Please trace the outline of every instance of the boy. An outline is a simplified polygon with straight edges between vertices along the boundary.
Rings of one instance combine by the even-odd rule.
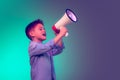
[[[55,32],[56,36],[56,37],[44,44],[42,43],[45,39],[46,41],[46,31],[45,31],[43,22],[39,19],[37,20],[36,20],[32,22],[29,24],[28,25],[25,30],[27,36],[31,41],[29,47],[30,62],[31,68],[31,80],[56,80],[55,77],[54,67],[53,62],[53,55],[55,55],[61,53],[64,47],[62,41],[62,39],[65,35],[67,31],[68,30],[64,27],[61,28],[59,33],[58,34],[56,33]]]

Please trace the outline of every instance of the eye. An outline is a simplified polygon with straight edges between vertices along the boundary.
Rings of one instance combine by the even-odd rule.
[[[38,29],[41,30],[42,30],[42,28]]]
[[[45,28],[41,28],[38,30],[45,30]]]
[[[39,28],[39,30],[44,30],[44,28]]]

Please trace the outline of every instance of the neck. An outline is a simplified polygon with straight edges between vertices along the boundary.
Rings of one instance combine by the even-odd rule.
[[[42,40],[34,38],[31,40],[33,41],[42,43]]]

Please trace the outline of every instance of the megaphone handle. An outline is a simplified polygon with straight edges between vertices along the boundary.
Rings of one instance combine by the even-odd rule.
[[[69,34],[68,31],[65,35],[66,38]]]
[[[59,33],[61,31],[54,26],[56,25],[53,25],[52,28],[53,31],[57,33]],[[69,34],[68,31],[65,35],[66,38]]]

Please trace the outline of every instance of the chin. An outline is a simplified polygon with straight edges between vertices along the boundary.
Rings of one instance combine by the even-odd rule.
[[[45,38],[41,40],[43,40],[43,41],[47,39]]]
[[[47,38],[43,39],[43,40],[47,40],[45,39]]]

